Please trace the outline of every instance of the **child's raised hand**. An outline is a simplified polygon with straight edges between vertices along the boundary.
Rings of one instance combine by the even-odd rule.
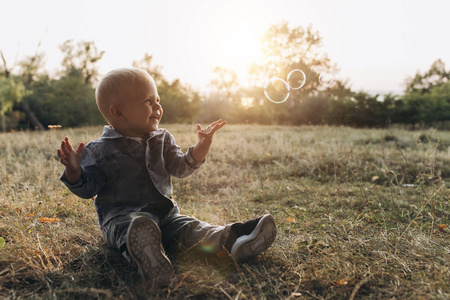
[[[214,133],[225,125],[228,122],[219,119],[203,129],[200,124],[196,124],[198,137],[199,139],[198,143],[194,146],[193,155],[194,160],[199,162],[203,162],[209,150],[212,140]]]
[[[82,155],[85,145],[84,143],[80,143],[76,151],[73,148],[69,141],[69,137],[65,137],[61,144],[61,149],[56,150],[61,163],[66,167],[65,172],[67,178],[70,183],[74,183],[78,181],[81,175],[81,168],[80,164]]]
[[[228,122],[221,120],[223,119],[219,119],[208,126],[202,130],[202,126],[200,124],[196,124],[199,141],[201,144],[206,143],[208,147],[211,144],[214,133],[225,125]]]

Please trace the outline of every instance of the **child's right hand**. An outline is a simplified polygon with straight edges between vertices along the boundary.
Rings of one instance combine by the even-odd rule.
[[[65,174],[68,180],[71,184],[76,183],[80,179],[81,173],[81,168],[80,164],[82,155],[85,145],[84,143],[80,143],[76,151],[73,148],[69,141],[69,137],[65,137],[61,144],[61,149],[56,150],[59,158],[60,158],[60,162],[65,166]]]

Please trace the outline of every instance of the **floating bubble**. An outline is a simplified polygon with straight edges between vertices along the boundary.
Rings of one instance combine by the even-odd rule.
[[[319,77],[319,81],[321,85],[325,87],[329,87],[334,83],[334,79],[333,76],[327,73],[321,73]]]
[[[264,88],[264,93],[269,100],[275,103],[281,103],[285,102],[288,98],[290,94],[290,89],[288,84],[283,80],[279,78],[271,78],[265,83]]]
[[[291,88],[295,90],[299,89],[304,85],[306,81],[306,77],[305,73],[301,70],[299,69],[295,69],[290,72],[287,77],[287,82]]]

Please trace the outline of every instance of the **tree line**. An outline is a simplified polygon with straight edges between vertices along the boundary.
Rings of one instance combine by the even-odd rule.
[[[352,91],[346,82],[336,78],[331,86],[321,86],[318,79],[321,74],[337,74],[337,67],[321,49],[321,37],[311,26],[291,28],[287,22],[270,26],[263,39],[262,48],[265,60],[249,68],[249,85],[243,86],[239,83],[235,72],[222,67],[215,68],[209,94],[200,97],[199,92],[177,80],[169,81],[163,76],[162,67],[154,65],[150,54],[145,54],[142,59],[134,61],[132,66],[144,69],[152,75],[158,87],[164,110],[163,122],[170,123],[210,122],[220,118],[236,123],[301,125],[306,124],[318,125],[322,124],[361,127],[385,127],[392,123],[405,125],[414,128],[428,126],[450,129],[450,71],[445,69],[445,64],[438,58],[426,73],[417,72],[414,77],[406,79],[404,95],[372,95],[362,91]],[[60,47],[64,57],[61,63],[62,70],[52,77],[43,68],[44,53],[37,51],[35,55],[29,56],[10,68],[0,49],[3,65],[0,69],[0,108],[1,130],[42,129],[54,124],[69,127],[106,124],[97,109],[95,101],[95,85],[99,77],[98,64],[105,52],[98,50],[94,42],[66,40]],[[263,87],[266,80],[273,77],[285,79],[290,70],[302,69],[308,79],[303,87],[297,90],[291,89],[288,101],[278,104],[270,102],[265,96]]]

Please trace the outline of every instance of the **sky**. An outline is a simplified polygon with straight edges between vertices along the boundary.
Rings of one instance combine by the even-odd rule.
[[[383,94],[390,93],[401,94],[405,87],[404,83],[407,78],[428,70],[433,62],[440,58],[450,69],[450,40],[447,35],[450,0],[380,0],[376,1],[356,0],[197,0],[129,0],[125,1],[105,0],[28,0],[0,0],[0,49],[4,54],[9,68],[13,67],[24,57],[36,53],[37,45],[41,42],[39,50],[45,53],[45,69],[56,74],[63,57],[59,47],[67,39],[93,41],[99,50],[104,50],[105,54],[99,62],[100,73],[104,74],[113,68],[131,66],[132,62],[143,58],[145,53],[152,55],[154,64],[162,67],[162,73],[167,80],[177,79],[201,92],[206,90],[214,76],[213,69],[218,66],[235,70],[242,79],[249,65],[261,60],[260,39],[271,25],[287,21],[291,27],[312,25],[322,39],[322,49],[339,68],[336,78],[347,80],[352,90]]]

